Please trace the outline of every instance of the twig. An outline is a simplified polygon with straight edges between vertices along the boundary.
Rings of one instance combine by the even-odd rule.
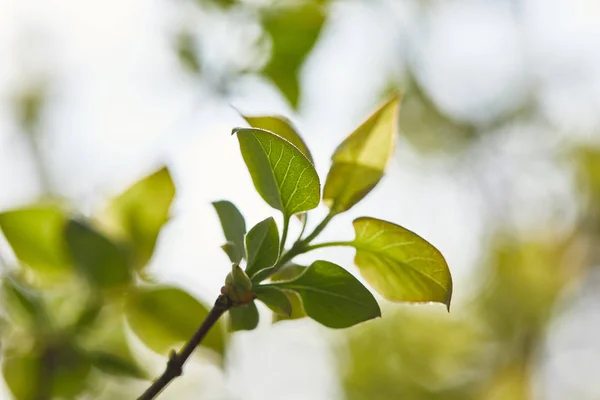
[[[226,311],[232,307],[230,299],[224,295],[220,295],[217,299],[213,307],[197,331],[178,353],[173,352],[170,357],[165,370],[161,376],[155,380],[152,384],[137,400],[151,400],[157,397],[164,388],[174,379],[182,375],[183,371],[182,368],[195,349],[201,342],[211,328]]]

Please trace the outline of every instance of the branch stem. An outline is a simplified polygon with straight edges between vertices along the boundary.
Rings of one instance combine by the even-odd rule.
[[[224,295],[220,295],[217,299],[213,307],[201,325],[192,337],[181,349],[178,353],[173,352],[170,356],[165,370],[162,375],[155,380],[152,384],[137,400],[151,400],[157,397],[166,386],[174,379],[182,375],[183,371],[183,366],[189,358],[195,349],[202,341],[212,327],[224,313],[232,307],[230,299]]]
[[[314,231],[305,238],[302,242],[307,244],[319,235],[322,231],[328,224],[333,218],[336,214],[330,211],[321,223],[315,227]]]

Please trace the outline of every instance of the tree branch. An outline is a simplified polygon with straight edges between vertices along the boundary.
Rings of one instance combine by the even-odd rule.
[[[231,308],[232,304],[229,298],[225,295],[220,295],[217,299],[213,307],[199,328],[188,342],[182,347],[178,353],[172,352],[170,356],[165,370],[162,375],[155,380],[152,384],[137,400],[151,400],[157,397],[164,388],[174,379],[182,375],[183,371],[183,366],[196,348],[201,342],[211,328],[225,312]]]

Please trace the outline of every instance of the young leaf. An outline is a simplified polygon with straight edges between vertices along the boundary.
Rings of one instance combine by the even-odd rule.
[[[247,304],[231,308],[228,312],[228,330],[233,332],[243,330],[251,330],[255,329],[259,321],[259,315],[255,302],[251,302]]]
[[[244,256],[244,236],[246,232],[246,228],[245,221],[243,216],[234,204],[228,201],[218,201],[212,203],[219,217],[227,243],[223,247],[224,251],[226,252],[233,263],[239,263]]]
[[[40,272],[59,272],[68,271],[70,267],[66,252],[63,234],[66,218],[64,212],[56,206],[39,206],[0,213],[0,227],[17,258],[33,269]]]
[[[402,302],[441,302],[449,308],[452,294],[452,280],[448,266],[442,254],[432,245],[416,234],[402,227],[389,222],[373,218],[364,217],[356,219],[353,223],[357,238],[351,243],[356,249],[355,263],[360,270],[362,275],[373,288],[388,300]]]
[[[65,231],[65,235],[68,248],[77,269],[88,281],[93,286],[101,289],[118,287],[127,285],[132,282],[133,273],[124,249],[123,249],[101,234],[90,226],[82,222],[74,220],[70,220],[67,224]]]
[[[100,216],[100,220],[112,231],[119,235],[125,241],[129,243],[134,251],[133,261],[136,269],[141,269],[147,264],[151,257],[160,231],[169,218],[169,210],[175,194],[175,188],[168,168],[164,167],[159,170],[137,182],[123,193],[111,202],[107,209]]]
[[[289,290],[282,290],[288,298],[292,308],[292,312],[289,317],[276,313],[273,316],[273,322],[277,322],[283,320],[303,318],[307,316],[300,297],[296,292]],[[303,273],[308,267],[294,264],[289,264],[282,268],[270,277],[273,282],[288,280],[294,279]]]
[[[262,17],[263,26],[272,38],[272,51],[271,58],[264,70],[265,75],[269,77],[285,96],[294,108],[297,107],[300,93],[298,79],[300,69],[305,59],[317,40],[323,26],[325,18],[324,7],[316,2],[279,2],[274,6],[267,7]],[[278,7],[277,4],[286,4],[282,7]]]
[[[256,225],[250,230],[246,236],[247,261],[246,272],[250,278],[259,271],[263,269],[272,267],[276,263],[279,256],[279,234],[277,226],[273,218],[269,217]]]
[[[256,116],[252,117],[248,116],[242,116],[252,127],[269,131],[278,135],[287,140],[299,149],[306,157],[310,162],[314,164],[314,161],[310,152],[306,144],[299,134],[293,126],[290,120],[284,117],[276,116]]]
[[[323,196],[324,203],[336,214],[343,212],[351,208],[369,193],[381,179],[393,153],[398,122],[399,102],[399,97],[395,97],[383,105],[339,145],[332,157],[333,163],[326,179]]]
[[[299,276],[295,280],[273,283],[280,288],[295,291],[300,295],[307,315],[323,325],[333,328],[345,328],[373,318],[381,316],[379,305],[368,289],[363,286],[353,275],[334,263],[319,260],[314,262]]]
[[[318,175],[312,163],[293,145],[281,137],[267,131],[251,128],[239,128],[232,131],[237,134],[242,155],[250,173],[255,187],[263,199],[271,206],[283,212],[285,218],[289,218],[293,214],[314,209],[320,202],[320,184]]]
[[[128,296],[125,311],[128,323],[135,334],[151,349],[159,353],[166,354],[172,349],[180,345],[190,339],[208,314],[208,309],[186,292],[178,288],[166,286],[158,287],[143,287],[139,288]],[[222,328],[219,322],[208,332],[201,345],[222,354],[224,348],[224,341]]]
[[[121,377],[143,379],[147,379],[147,375],[140,367],[140,366],[128,359],[123,358],[119,355],[101,351],[90,351],[88,356],[92,365],[105,373]]]
[[[283,316],[290,317],[292,313],[292,306],[287,296],[284,291],[275,287],[271,286],[257,286],[254,290],[258,298],[274,312]]]

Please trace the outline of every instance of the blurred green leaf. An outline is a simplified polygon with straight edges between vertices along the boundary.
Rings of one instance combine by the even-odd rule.
[[[373,288],[388,300],[400,302],[441,302],[449,308],[452,294],[452,280],[448,266],[442,254],[432,245],[416,234],[402,227],[389,222],[373,218],[361,217],[353,221],[356,237],[352,244],[356,249],[355,263],[358,267],[362,275]]]
[[[228,201],[218,201],[212,203],[217,213],[222,226],[225,237],[227,241],[223,249],[228,255],[231,261],[238,264],[245,255],[244,244],[244,236],[246,232],[246,224],[243,216],[235,205]]]
[[[273,316],[273,322],[290,319],[296,319],[303,318],[307,316],[300,297],[296,292],[288,290],[282,290],[288,298],[292,308],[292,312],[289,317],[276,313]],[[294,264],[288,264],[279,270],[269,278],[274,282],[294,279],[303,273],[308,267]]]
[[[68,247],[76,267],[92,286],[103,289],[123,287],[132,283],[133,274],[124,249],[123,249],[90,226],[83,222],[72,220],[68,222],[65,232],[65,235]]]
[[[319,178],[313,165],[298,149],[285,139],[266,131],[252,128],[240,128],[234,130],[238,137],[242,154],[252,178],[255,187],[263,199],[271,206],[283,212],[284,218],[288,218],[293,214],[315,208],[320,202],[320,187]]]
[[[36,292],[31,289],[26,287],[23,283],[12,277],[5,277],[2,282],[2,304],[5,311],[7,311],[12,321],[30,328],[38,334],[42,334],[50,328],[48,325],[48,317],[41,297]]]
[[[151,349],[159,353],[166,354],[172,349],[189,340],[209,313],[207,308],[186,292],[178,288],[166,286],[158,287],[145,287],[139,288],[128,296],[126,307],[126,315],[128,323],[135,334]],[[220,354],[224,352],[224,336],[221,324],[217,323],[209,332],[202,342],[202,346],[209,348]]]
[[[231,308],[228,312],[228,330],[232,332],[244,330],[252,330],[257,327],[259,320],[259,314],[255,302],[251,302],[247,304]]]
[[[11,246],[17,258],[36,271],[52,273],[70,271],[70,267],[66,251],[63,233],[66,221],[66,217],[62,210],[55,206],[49,205],[47,206],[38,206],[0,213],[0,226],[8,242]]]
[[[127,378],[148,379],[147,374],[137,364],[126,358],[121,357],[121,355],[100,351],[92,351],[87,354],[91,362],[92,366],[97,368],[103,372],[113,375]]]
[[[333,328],[346,328],[367,320],[381,316],[379,305],[368,289],[363,286],[353,275],[334,263],[319,260],[314,262],[298,277],[290,281],[277,282],[272,284],[284,289],[292,290],[298,293],[302,299],[304,309],[309,317],[326,326]]]
[[[292,313],[292,305],[289,299],[283,290],[277,288],[272,286],[257,286],[254,290],[258,298],[274,312],[283,316],[290,317]]]
[[[289,119],[281,116],[242,116],[253,128],[263,129],[274,133],[282,137],[287,140],[299,149],[306,157],[310,162],[314,164],[314,161],[310,152],[305,142],[294,127]]]
[[[2,370],[4,379],[15,398],[19,400],[29,400],[48,399],[52,397],[73,398],[83,391],[87,384],[87,377],[90,371],[90,365],[84,357],[74,348],[68,344],[63,343],[56,346],[44,349],[40,349],[41,353],[18,354],[4,355],[2,361]]]
[[[400,98],[394,97],[383,105],[349,136],[341,143],[332,156],[333,163],[327,177],[324,189],[323,200],[333,213],[341,213],[351,208],[369,193],[382,178],[393,153],[398,121]]]
[[[323,6],[311,1],[300,1],[298,2],[289,2],[284,6],[273,6],[266,9],[262,16],[263,26],[272,38],[272,50],[271,59],[264,69],[265,75],[269,77],[285,96],[295,109],[298,105],[300,93],[298,79],[300,69],[307,56],[317,41],[325,20],[325,10]]]
[[[108,231],[127,241],[131,246],[134,252],[133,256],[136,269],[141,269],[147,264],[153,254],[156,242],[161,229],[169,218],[169,210],[175,194],[175,187],[168,169],[164,167],[159,170],[137,182],[122,194],[112,201],[108,207],[99,217],[101,223],[105,225]]]
[[[279,234],[277,225],[271,216],[255,225],[246,236],[246,247],[248,255],[248,260],[246,268],[246,272],[251,278],[259,271],[264,269],[273,267],[277,261],[279,254]]]
[[[201,72],[201,65],[196,46],[195,38],[188,32],[183,31],[178,34],[175,41],[175,48],[180,62],[183,67],[191,73],[198,74]]]

